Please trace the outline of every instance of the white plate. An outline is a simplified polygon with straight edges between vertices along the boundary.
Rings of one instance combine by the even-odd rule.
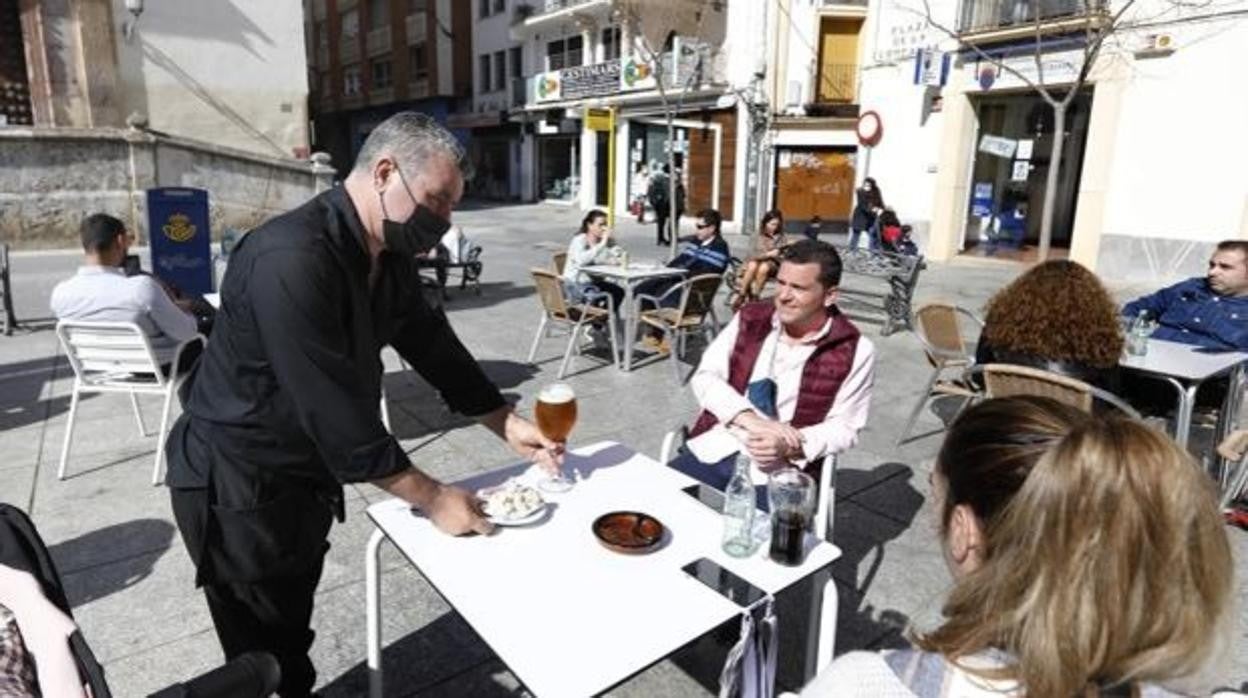
[[[508,519],[486,515],[486,519],[495,525],[500,526],[523,526],[535,523],[543,518],[547,511],[549,504],[543,501],[543,504],[531,513],[523,517]]]

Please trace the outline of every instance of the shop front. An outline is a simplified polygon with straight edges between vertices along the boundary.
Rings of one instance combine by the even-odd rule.
[[[703,209],[712,208],[719,210],[726,220],[733,220],[736,134],[737,128],[735,110],[705,110],[678,115],[674,123],[674,138],[669,140],[667,125],[662,117],[635,117],[628,121],[628,159],[630,175],[625,183],[627,200],[631,202],[644,197],[651,178],[667,164],[670,151],[685,190],[685,212],[691,215]]]
[[[821,233],[842,233],[848,230],[853,203],[856,151],[853,147],[776,147],[773,197],[774,206],[783,213],[787,231],[800,232],[817,216],[821,222]]]
[[[1054,141],[1054,115],[1051,107],[1036,91],[1018,85],[989,66],[979,66],[975,77],[978,90],[968,94],[975,132],[967,158],[970,164],[969,187],[959,245],[960,253],[974,255],[990,254],[1028,260],[1040,238],[1041,218]],[[1051,243],[1053,256],[1066,256],[1071,245],[1094,90],[1089,86],[1077,94],[1067,109],[1060,166],[1055,195]],[[1059,53],[1045,58],[1049,76],[1076,69],[1065,54]]]
[[[497,200],[511,200],[520,196],[518,179],[515,175],[519,165],[519,152],[522,135],[520,125],[505,122],[505,113],[488,112],[475,114],[452,114],[447,121],[449,127],[469,130],[470,135],[467,145],[467,156],[472,176],[466,183],[466,194],[479,198]]]
[[[579,134],[549,134],[537,136],[537,145],[538,197],[545,200],[571,203],[578,199],[580,191],[580,138]]]

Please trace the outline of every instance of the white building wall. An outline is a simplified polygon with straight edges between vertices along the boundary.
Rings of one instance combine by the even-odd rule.
[[[307,105],[308,87],[303,12],[300,2],[207,3],[194,0],[165,0],[148,2],[128,41],[118,31],[116,48],[125,116],[134,113],[145,114],[152,129],[269,156],[290,157],[306,150],[309,143]],[[132,20],[122,0],[112,0],[114,23],[119,27]]]

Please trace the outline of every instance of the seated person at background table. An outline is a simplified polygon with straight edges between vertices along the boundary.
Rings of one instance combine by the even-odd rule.
[[[195,317],[188,312],[187,301],[176,302],[156,278],[146,274],[127,275],[123,268],[132,238],[121,220],[106,214],[95,214],[85,218],[80,227],[80,236],[85,254],[84,263],[73,277],[59,283],[51,293],[50,308],[58,320],[106,322],[134,322],[144,331],[160,364],[167,367],[172,361],[178,345],[196,336],[198,331]],[[191,365],[202,349],[199,344],[192,344],[182,355],[182,371]]]
[[[838,252],[826,243],[801,239],[783,251],[773,299],[746,304],[707,348],[690,383],[702,411],[690,432],[691,440],[672,466],[721,490],[732,475],[737,450],[743,450],[763,472],[792,465],[806,470],[817,482],[824,459],[852,447],[867,420],[873,380],[874,347],[835,305],[842,267]]]
[[[1209,262],[1205,278],[1194,277],[1128,303],[1121,312],[1124,316],[1135,319],[1142,310],[1158,323],[1153,338],[1217,349],[1248,351],[1248,240],[1229,240],[1219,243]]]
[[[635,290],[636,295],[646,295],[661,298],[660,304],[665,307],[678,307],[681,299],[679,292],[664,296],[669,290],[687,280],[703,274],[721,274],[727,269],[731,254],[727,243],[721,235],[722,215],[714,209],[704,209],[698,215],[695,235],[682,240],[687,245],[666,266],[685,269],[689,272],[682,277],[655,278],[638,284]],[[645,343],[664,352],[669,351],[656,328],[644,337]],[[643,302],[644,306],[650,306],[649,302]]]
[[[757,299],[767,281],[775,275],[778,269],[780,252],[786,244],[783,215],[778,209],[772,209],[763,215],[756,238],[753,255],[746,263],[737,282],[737,292],[732,301],[733,311],[738,310],[745,302]]]
[[[585,216],[578,232],[569,243],[562,279],[567,299],[573,303],[581,303],[605,293],[611,296],[614,306],[618,311],[624,295],[623,290],[614,284],[601,280],[595,281],[581,271],[582,267],[615,262],[622,250],[616,243],[608,226],[606,213],[595,208]]]
[[[1094,274],[1079,264],[1065,260],[1051,260],[1033,267],[997,293],[988,302],[984,327],[978,342],[976,364],[1002,363],[1027,366],[1065,375],[1114,392],[1118,382],[1117,366],[1122,352],[1123,342],[1116,303]]]
[[[1115,414],[1097,418],[1046,398],[1028,396],[988,400],[967,410],[950,428],[930,476],[942,551],[955,583],[943,606],[944,619],[933,631],[913,633],[914,649],[848,653],[839,657],[803,691],[802,696],[906,698],[1017,696],[1135,696],[1158,698],[1181,695],[1158,685],[1196,676],[1224,647],[1235,624],[1233,559],[1211,486],[1191,458],[1163,433]]]

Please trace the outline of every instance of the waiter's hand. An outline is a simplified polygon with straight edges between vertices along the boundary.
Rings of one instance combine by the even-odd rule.
[[[447,485],[440,485],[436,495],[425,509],[425,513],[435,525],[444,533],[457,536],[475,532],[484,535],[491,533],[494,527],[482,514],[479,499],[474,495],[458,487]]]
[[[564,444],[555,442],[545,437],[535,424],[517,415],[511,406],[504,406],[482,417],[480,421],[506,441],[511,448],[525,458],[530,460],[552,475],[558,475],[563,461],[564,451]]]
[[[1218,447],[1218,453],[1223,457],[1230,460],[1240,460],[1248,448],[1248,430],[1239,430],[1229,435]]]

